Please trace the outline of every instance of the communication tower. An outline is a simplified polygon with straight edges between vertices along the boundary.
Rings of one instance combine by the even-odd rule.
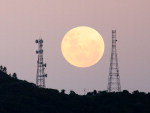
[[[43,46],[43,40],[41,39],[39,39],[35,41],[36,43],[37,45],[38,43],[38,51],[37,49],[36,54],[38,54],[37,67],[36,81],[36,85],[40,87],[45,88],[46,87],[45,83],[45,79],[47,76],[47,74],[45,74],[44,69],[45,71],[46,63],[43,62],[43,52],[44,52],[42,48]]]
[[[118,61],[117,54],[116,41],[117,43],[116,36],[116,30],[112,30],[112,50],[111,54],[110,67],[109,71],[108,84],[108,89],[107,87],[108,92],[120,92],[121,90],[120,77],[119,72]]]

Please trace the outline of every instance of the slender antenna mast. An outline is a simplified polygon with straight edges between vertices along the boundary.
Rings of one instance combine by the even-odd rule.
[[[110,67],[109,71],[108,84],[108,90],[107,88],[108,92],[120,92],[121,90],[120,78],[119,73],[118,61],[117,54],[116,44],[117,40],[116,39],[116,30],[112,30],[112,49],[111,56]]]
[[[46,63],[44,65],[43,58],[43,52],[44,52],[42,48],[43,46],[43,40],[41,39],[39,39],[35,41],[36,43],[37,45],[38,43],[38,51],[37,49],[36,54],[38,54],[37,67],[36,83],[37,86],[44,88],[46,87],[45,83],[45,79],[47,76],[47,74],[45,74],[44,69],[45,71]]]

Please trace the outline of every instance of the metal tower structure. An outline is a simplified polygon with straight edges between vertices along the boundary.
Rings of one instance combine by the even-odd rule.
[[[112,50],[111,54],[110,67],[109,71],[108,84],[108,89],[107,87],[108,92],[120,92],[121,90],[120,78],[119,73],[118,61],[117,54],[116,41],[117,43],[116,36],[116,30],[112,30]]]
[[[36,54],[38,54],[37,67],[36,83],[36,85],[43,88],[47,87],[45,85],[45,79],[47,76],[47,74],[45,74],[44,69],[45,71],[46,63],[43,62],[43,52],[44,52],[42,48],[43,46],[43,40],[41,39],[39,39],[35,41],[36,43],[37,45],[38,43],[38,51],[37,49]]]

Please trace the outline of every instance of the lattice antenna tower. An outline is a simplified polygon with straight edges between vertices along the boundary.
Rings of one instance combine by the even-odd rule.
[[[38,54],[37,67],[36,81],[36,85],[40,87],[45,88],[46,87],[45,83],[45,79],[47,76],[47,74],[45,74],[44,70],[45,72],[46,63],[43,62],[43,51],[44,53],[43,48],[43,41],[41,38],[35,41],[36,43],[37,45],[38,43],[38,51],[37,49],[36,54]]]
[[[107,87],[108,92],[120,92],[121,90],[120,77],[119,73],[118,60],[117,54],[116,41],[117,43],[116,36],[116,30],[112,30],[112,50],[111,54],[110,67],[109,71],[108,84],[108,89]]]

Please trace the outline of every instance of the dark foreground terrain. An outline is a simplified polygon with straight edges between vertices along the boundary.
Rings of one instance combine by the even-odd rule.
[[[12,77],[1,71],[0,72],[0,113],[150,113],[150,93],[146,94],[141,92],[135,91],[131,94],[127,91],[125,91],[118,93],[108,93],[104,91],[102,92],[93,91],[84,96],[78,95],[73,91],[71,91],[69,95],[64,93],[64,91],[59,92],[59,90],[38,88],[35,84],[27,82],[27,81],[18,80],[16,77]]]

